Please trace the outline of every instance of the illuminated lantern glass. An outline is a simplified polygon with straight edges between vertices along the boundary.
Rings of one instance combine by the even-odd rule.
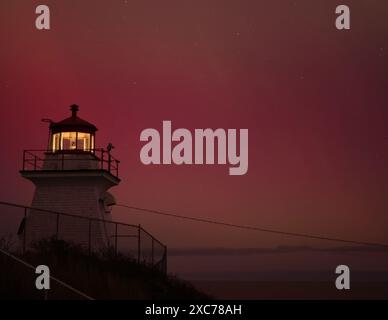
[[[52,123],[50,127],[50,135],[51,133],[49,149],[53,152],[66,151],[94,152],[95,146],[94,147],[95,139],[95,132],[97,129],[94,125],[82,119],[77,116],[78,106],[74,105],[70,107],[72,113],[71,117],[65,119],[59,122]]]

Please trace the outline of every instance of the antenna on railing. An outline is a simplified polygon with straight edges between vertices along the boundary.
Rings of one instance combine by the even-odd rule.
[[[110,143],[107,145],[108,159],[108,171],[110,174],[111,170],[111,153],[110,153],[113,148],[114,150],[114,147],[112,143]]]
[[[115,148],[113,144],[111,143],[110,142],[107,146],[107,151],[109,152]]]

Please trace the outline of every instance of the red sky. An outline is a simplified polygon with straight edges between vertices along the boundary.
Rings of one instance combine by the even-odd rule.
[[[383,1],[346,1],[351,8],[351,31],[340,32],[334,28],[336,1],[283,0],[261,1],[44,1],[51,9],[51,31],[39,31],[34,28],[35,7],[43,1],[2,0],[0,4],[0,89],[1,199],[29,205],[34,187],[19,176],[23,149],[45,148],[47,139],[47,126],[39,121],[44,117],[60,120],[69,115],[68,106],[76,102],[80,107],[79,116],[99,127],[97,143],[104,148],[109,141],[115,145],[115,154],[121,161],[121,184],[112,190],[120,203],[169,211],[174,213],[220,220],[235,223],[376,242],[388,242],[388,110],[387,106],[388,68],[388,4]],[[174,128],[249,128],[249,172],[243,176],[228,176],[228,166],[143,166],[139,159],[141,129],[161,128],[162,120],[171,120]],[[237,231],[133,213],[116,208],[113,215],[117,220],[142,224],[170,247],[274,247],[278,245],[331,245],[326,243]]]

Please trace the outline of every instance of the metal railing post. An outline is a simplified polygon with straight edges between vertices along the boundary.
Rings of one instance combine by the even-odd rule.
[[[26,250],[26,240],[27,224],[27,210],[28,210],[25,206],[24,211],[24,222],[23,239],[23,255],[25,254]]]
[[[101,153],[101,169],[104,169],[104,151],[102,148]]]
[[[164,246],[164,269],[163,271],[166,275],[167,271],[167,246]]]
[[[119,224],[115,223],[115,255],[117,258],[118,248],[117,244],[118,240],[118,225]]]
[[[151,247],[151,265],[154,266],[154,239],[152,236],[151,240],[152,238]]]
[[[36,171],[37,167],[36,169],[37,163],[37,157],[38,156],[34,155],[34,171]]]
[[[56,226],[56,240],[60,239],[59,238],[59,213],[57,213]]]
[[[140,259],[141,255],[140,251],[141,249],[141,244],[140,240],[141,232],[141,226],[139,223],[138,228],[138,263],[140,263]]]
[[[88,253],[90,257],[91,253],[91,227],[92,221],[91,219],[87,220],[89,221],[89,230],[88,234],[89,232],[88,237]]]

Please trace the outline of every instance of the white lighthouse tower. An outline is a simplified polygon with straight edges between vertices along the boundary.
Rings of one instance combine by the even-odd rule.
[[[114,198],[107,190],[119,184],[118,169],[119,161],[113,158],[111,154],[112,144],[108,146],[107,150],[95,148],[96,134],[97,128],[92,124],[78,117],[78,105],[71,105],[71,116],[59,122],[50,121],[49,143],[47,150],[25,150],[21,175],[35,184],[35,190],[31,206],[23,224],[24,240],[29,245],[38,240],[55,236],[61,239],[84,246],[92,244],[93,248],[99,248],[109,245],[112,233],[108,222],[111,221],[110,207],[114,204]],[[53,212],[64,213],[68,215],[57,215]],[[73,216],[81,216],[88,219],[81,219]]]

